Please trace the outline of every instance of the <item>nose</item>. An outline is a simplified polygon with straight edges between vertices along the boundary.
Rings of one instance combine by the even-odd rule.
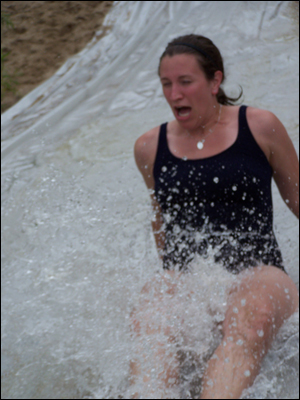
[[[180,89],[178,86],[179,85],[173,84],[171,88],[170,95],[170,100],[175,101],[182,98],[183,97]]]

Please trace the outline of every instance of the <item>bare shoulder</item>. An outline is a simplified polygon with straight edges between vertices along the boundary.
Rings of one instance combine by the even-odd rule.
[[[148,187],[153,180],[153,168],[155,160],[158,145],[158,141],[160,126],[153,128],[145,133],[136,140],[134,148],[134,154],[136,163],[145,180]]]
[[[251,130],[250,124],[256,132],[267,135],[274,135],[278,128],[285,128],[281,122],[274,113],[270,111],[262,109],[251,107],[247,107],[247,121]]]
[[[136,140],[134,148],[134,152],[136,161],[138,166],[148,164],[153,164],[155,160],[156,153],[158,144],[158,139],[160,127],[155,127],[145,133]]]
[[[282,122],[278,119],[276,115],[270,111],[262,109],[251,107],[247,107],[247,121],[250,129],[254,137],[266,155],[267,159],[270,161],[274,146],[279,145],[283,145],[285,141],[289,141],[289,137],[287,132]]]

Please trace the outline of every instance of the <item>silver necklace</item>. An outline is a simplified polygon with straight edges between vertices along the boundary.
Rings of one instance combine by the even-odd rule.
[[[204,143],[207,137],[212,133],[213,133],[220,120],[222,105],[221,103],[220,105],[218,119],[214,127],[214,129],[209,129],[209,130],[206,136],[201,140],[197,142],[197,148],[200,150],[202,150],[204,146]]]

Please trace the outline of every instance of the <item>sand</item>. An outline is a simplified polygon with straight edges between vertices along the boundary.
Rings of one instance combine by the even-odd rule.
[[[4,65],[6,70],[10,75],[14,75],[18,83],[15,94],[7,91],[1,102],[1,112],[5,111],[33,89],[53,75],[69,57],[81,51],[100,29],[107,13],[113,5],[113,1],[1,1],[1,13],[9,14],[14,27],[1,26],[1,48],[4,53],[10,52]],[[107,29],[105,29],[102,36],[106,33]]]

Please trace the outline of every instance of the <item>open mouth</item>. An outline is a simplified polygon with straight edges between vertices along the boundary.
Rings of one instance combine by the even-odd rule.
[[[176,112],[178,117],[188,117],[190,115],[191,111],[191,107],[183,106],[185,107],[175,107]]]

